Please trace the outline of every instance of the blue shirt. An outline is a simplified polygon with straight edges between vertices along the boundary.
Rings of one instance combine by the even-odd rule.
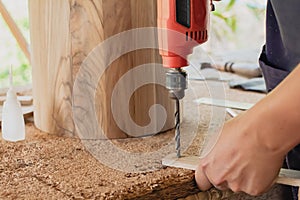
[[[265,49],[268,62],[273,67],[281,69],[285,71],[292,71],[296,65],[300,64],[300,0],[269,0],[267,6],[266,36],[266,49]]]

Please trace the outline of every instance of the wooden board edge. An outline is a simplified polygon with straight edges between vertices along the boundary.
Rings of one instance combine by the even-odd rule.
[[[226,99],[221,99],[205,98],[195,99],[195,103],[200,104],[210,105],[214,106],[218,106],[223,107],[236,109],[243,110],[247,110],[254,106],[254,104],[241,102],[225,100]]]
[[[19,101],[22,106],[29,106],[33,104],[33,97],[28,95],[24,96],[17,96],[18,101]],[[3,105],[6,99],[6,96],[1,96],[0,94],[0,105]]]

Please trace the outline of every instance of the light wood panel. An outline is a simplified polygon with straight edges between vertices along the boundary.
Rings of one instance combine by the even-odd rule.
[[[70,20],[70,6],[69,1],[63,0],[63,1],[31,0],[29,2],[29,11],[30,25],[32,62],[33,92],[35,115],[35,125],[40,129],[50,133],[65,134],[65,133],[74,134],[74,127],[72,119],[72,112],[71,108],[72,104],[71,98],[73,81],[72,74],[71,51],[71,35],[69,26]]]

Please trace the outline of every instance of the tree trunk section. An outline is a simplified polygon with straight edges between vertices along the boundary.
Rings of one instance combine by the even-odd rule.
[[[109,38],[125,31],[143,27],[156,27],[156,0],[68,0],[53,1],[49,0],[29,0],[29,6],[31,41],[31,58],[33,69],[33,94],[35,110],[35,125],[40,129],[47,132],[63,135],[77,135],[77,124],[75,124],[72,110],[73,102],[73,86],[84,61],[99,44]],[[154,63],[141,76],[156,78],[158,72],[156,67],[162,62],[157,49],[139,49],[122,55],[107,67],[99,80],[95,89],[95,111],[99,125],[108,139],[125,138],[132,135],[120,128],[120,124],[125,127],[129,127],[129,117],[121,113],[117,114],[119,121],[118,125],[112,112],[112,106],[116,106],[116,109],[126,107],[130,114],[130,118],[139,126],[143,127],[150,123],[149,110],[152,105],[159,104],[165,108],[167,115],[166,122],[160,132],[174,128],[174,104],[168,97],[168,91],[159,84],[147,84],[138,88],[131,97],[128,106],[124,100],[121,93],[116,104],[112,104],[112,95],[116,85],[121,78],[133,69],[143,64]],[[129,74],[130,80],[122,87],[131,87],[137,84],[139,77]],[[146,128],[141,136],[154,134],[158,132],[148,132]],[[92,102],[82,99],[80,103],[87,106]],[[138,46],[138,40],[131,40],[129,44]],[[144,38],[156,41],[156,33],[150,38]],[[152,118],[159,123],[160,116]],[[85,79],[86,85],[90,80]],[[160,114],[155,112],[154,116]]]

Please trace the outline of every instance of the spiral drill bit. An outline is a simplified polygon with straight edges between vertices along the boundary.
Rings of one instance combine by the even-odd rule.
[[[176,105],[175,120],[176,120],[175,125],[176,123],[175,130],[175,137],[176,147],[177,157],[180,158],[181,156],[181,147],[180,138],[181,140],[180,131],[180,103],[179,99],[176,99]]]
[[[180,68],[176,69],[173,69],[169,70],[166,74],[166,87],[169,91],[169,96],[170,94],[171,99],[175,100],[176,104],[175,119],[175,143],[177,155],[178,159],[181,155],[181,146],[180,142],[181,137],[180,132],[180,101],[185,95],[185,91],[187,88],[187,83],[186,78],[187,80],[187,75],[185,71]]]

